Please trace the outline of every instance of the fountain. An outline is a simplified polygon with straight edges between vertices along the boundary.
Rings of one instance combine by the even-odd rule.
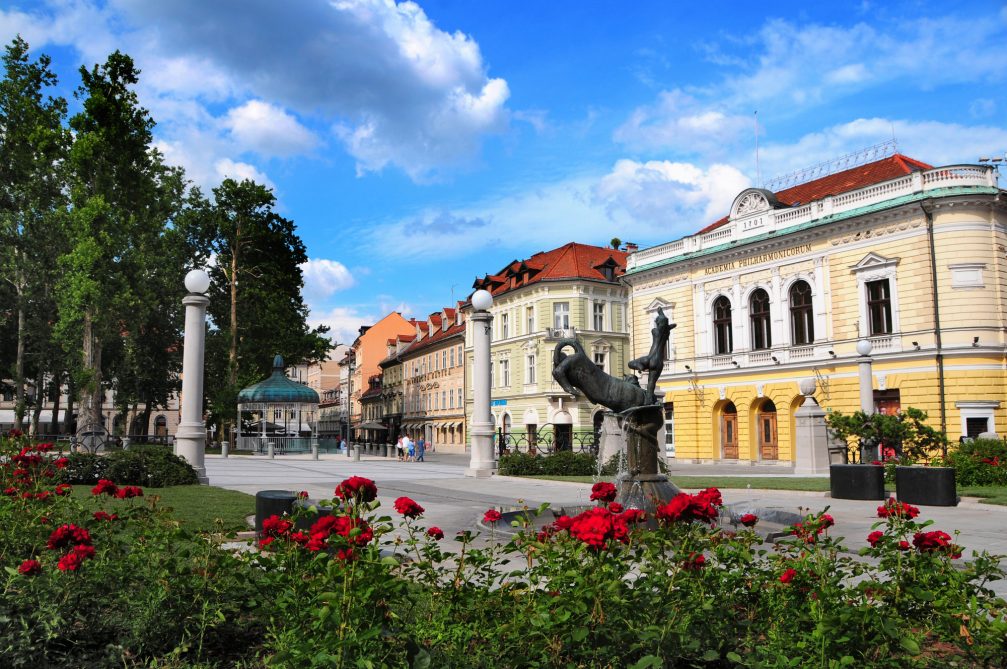
[[[658,505],[665,503],[681,491],[658,470],[658,434],[663,422],[663,410],[655,394],[657,381],[664,364],[664,352],[670,333],[676,324],[670,324],[662,309],[658,309],[658,313],[652,333],[652,347],[647,355],[628,362],[630,369],[648,373],[647,389],[641,388],[637,375],[629,374],[619,378],[607,374],[590,360],[577,339],[561,339],[555,347],[553,376],[564,390],[573,395],[584,395],[588,400],[611,409],[606,415],[615,418],[621,434],[620,451],[625,453],[625,469],[617,476],[616,483],[619,492],[617,501],[626,507],[645,510],[651,517]],[[567,347],[575,351],[571,356],[564,352]]]

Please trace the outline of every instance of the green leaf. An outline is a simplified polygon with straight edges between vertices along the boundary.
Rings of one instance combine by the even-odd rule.
[[[647,655],[634,664],[629,667],[629,669],[642,669],[657,668],[662,666],[662,661],[659,657],[651,655]]]
[[[582,641],[587,637],[589,633],[589,628],[581,627],[576,629],[572,632],[571,636],[574,641],[578,643]]]
[[[711,662],[719,659],[719,654],[715,649],[710,649],[703,653],[701,657],[703,661]]]
[[[741,656],[737,652],[730,651],[725,656],[728,660],[736,664],[741,664],[742,660]]]
[[[912,655],[918,655],[921,651],[918,642],[914,639],[907,636],[900,637],[900,646]]]

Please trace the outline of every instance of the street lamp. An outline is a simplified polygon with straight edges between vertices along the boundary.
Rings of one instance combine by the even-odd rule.
[[[181,420],[176,433],[176,454],[186,459],[196,471],[200,483],[208,483],[204,464],[206,431],[203,419],[203,402],[205,315],[209,299],[204,295],[210,285],[210,277],[204,270],[194,269],[187,274],[184,281],[188,293],[182,300],[185,310]]]
[[[856,350],[860,357],[858,359],[859,389],[861,405],[861,410],[868,415],[875,413],[874,409],[872,371],[872,365],[873,359],[869,356],[873,349],[872,342],[867,338],[857,341]],[[861,439],[860,454],[861,462],[865,463],[879,458],[879,446],[874,439]]]
[[[492,293],[485,290],[478,290],[473,295],[471,301],[473,309],[472,319],[473,323],[473,419],[470,432],[472,441],[470,467],[466,472],[466,476],[479,477],[488,477],[492,475],[495,463],[492,445],[493,428],[490,409],[490,334],[493,317],[489,311],[493,303]]]

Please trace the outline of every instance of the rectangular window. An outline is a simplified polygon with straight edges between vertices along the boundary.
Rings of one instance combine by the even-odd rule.
[[[568,302],[557,302],[553,304],[554,318],[554,329],[570,329],[570,310]]]
[[[673,403],[664,403],[664,410],[665,432],[665,442],[666,454],[669,456],[675,456],[674,423],[674,412]]]
[[[510,385],[509,364],[509,360],[504,359],[500,361],[501,384],[504,388],[508,388]]]
[[[450,409],[454,409],[455,407],[455,396],[454,392],[448,390],[447,395]]]
[[[443,369],[447,369],[448,367],[448,351],[444,350],[441,355],[442,361],[441,368]]]
[[[446,395],[446,391],[442,391],[441,394],[441,409],[445,409],[447,408]]]
[[[529,354],[527,357],[526,383],[531,384],[536,383],[536,354]]]
[[[457,405],[460,409],[463,405],[463,399],[462,395],[463,391],[460,387],[457,391]]]
[[[437,411],[440,407],[439,406],[439,399],[437,393],[435,393],[437,392],[433,393],[433,405],[434,403],[433,409]]]
[[[890,288],[888,279],[866,282],[868,302],[868,313],[870,324],[870,335],[890,334],[893,332]]]
[[[595,351],[593,355],[596,366],[603,371],[605,370],[605,360],[606,356],[605,352],[599,351]]]
[[[496,378],[494,372],[494,363],[491,359],[490,364],[489,374],[492,386],[496,386],[495,380]]]
[[[532,334],[535,330],[534,307],[530,306],[526,308],[526,334]]]
[[[990,431],[989,426],[989,419],[986,417],[966,417],[966,436],[974,439],[984,432]]]
[[[605,302],[595,302],[593,305],[593,328],[597,331],[604,331]]]
[[[455,349],[453,348],[451,349],[450,350],[450,367],[454,368],[455,364]]]
[[[509,337],[509,319],[507,313],[500,313],[500,326],[501,338],[505,339]]]

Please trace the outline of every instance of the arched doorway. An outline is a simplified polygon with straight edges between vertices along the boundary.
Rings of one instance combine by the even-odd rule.
[[[158,415],[155,419],[155,437],[167,437],[167,422],[166,417],[162,415]]]
[[[759,452],[761,460],[778,460],[777,413],[775,404],[767,398],[759,407],[756,418],[757,422],[756,431],[758,435]]]
[[[722,408],[720,429],[721,437],[721,450],[723,459],[738,459],[739,455],[738,438],[738,416],[736,407],[733,402],[729,402]]]

